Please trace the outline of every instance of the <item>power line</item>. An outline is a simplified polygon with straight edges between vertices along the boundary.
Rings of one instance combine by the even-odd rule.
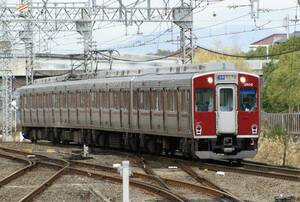
[[[177,52],[170,54],[166,56],[155,58],[144,60],[133,60],[121,58],[115,57],[111,57],[114,60],[129,62],[143,63],[146,62],[156,61],[160,60],[165,59],[176,56],[177,55],[181,54],[181,51],[177,51]],[[98,53],[101,55],[107,58],[109,58],[110,56],[107,55],[102,53]]]
[[[279,56],[296,52],[300,51],[300,46],[294,49],[280,52],[280,53],[269,54],[263,55],[253,55],[249,56],[245,55],[238,55],[226,53],[213,50],[203,47],[198,45],[198,46],[195,47],[206,51],[212,53],[219,55],[230,57],[239,58],[244,58],[248,59],[261,58],[274,57]]]

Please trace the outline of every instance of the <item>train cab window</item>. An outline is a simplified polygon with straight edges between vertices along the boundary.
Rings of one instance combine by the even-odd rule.
[[[214,108],[213,94],[213,90],[211,89],[196,89],[195,92],[195,111],[198,112],[212,112]]]
[[[257,106],[256,99],[256,89],[252,88],[241,88],[240,91],[240,111],[244,111],[248,112],[252,111],[256,111]]]
[[[221,88],[220,91],[220,111],[233,111],[233,89],[231,88]]]

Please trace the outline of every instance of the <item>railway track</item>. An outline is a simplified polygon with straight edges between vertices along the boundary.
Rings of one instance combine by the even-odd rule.
[[[162,189],[167,190],[172,190],[171,194],[172,193],[176,195],[169,185],[180,187],[184,187],[193,190],[206,194],[219,199],[223,199],[225,201],[239,201],[241,200],[232,195],[218,189],[216,189],[203,185],[198,185],[180,181],[172,179],[167,178],[159,177],[160,181],[157,181],[158,177],[156,174],[145,174],[136,172],[132,173],[133,178],[139,178],[143,179],[147,181],[156,181],[160,185]],[[92,170],[98,170],[112,172],[117,173],[117,170],[111,167],[91,163],[76,161],[70,161],[72,168],[73,166],[88,167]],[[186,199],[181,197],[180,197],[182,201],[186,201]],[[147,170],[148,170],[152,169],[148,166]],[[163,182],[163,184],[160,183]]]
[[[296,175],[300,176],[300,168],[287,167],[271,165],[266,164],[252,161],[249,161],[243,160],[241,163],[243,167],[248,168],[255,168],[259,167],[261,169],[259,170],[264,170],[272,172],[284,173],[290,175]]]
[[[59,170],[43,183],[36,188],[21,199],[20,202],[31,201],[53,183],[57,179],[64,173],[68,173],[86,176],[101,180],[105,179],[111,181],[121,183],[122,179],[118,176],[113,175],[109,174],[102,174],[89,170],[82,169],[87,167],[84,163],[79,165],[84,168],[78,168],[78,163],[77,168],[71,165],[76,164],[75,162],[71,162],[61,159],[53,159],[43,155],[37,155],[36,154],[37,160],[33,161],[24,158],[28,155],[36,155],[34,154],[29,152],[25,152],[18,150],[16,150],[0,147],[1,152],[1,157],[3,157],[27,163],[26,167],[23,168],[25,171],[37,163],[58,169]],[[131,179],[130,184],[135,187],[140,188],[149,192],[163,197],[172,201],[178,202],[182,202],[186,201],[179,196],[166,189],[146,183]],[[1,181],[4,184],[16,179],[24,174],[24,171],[19,170]],[[107,171],[115,173],[116,170],[112,170],[111,168],[106,168],[106,172]]]
[[[291,181],[300,182],[300,170],[285,168],[268,165],[264,165],[246,162],[241,163],[241,165],[237,166],[232,166],[228,164],[224,164],[224,162],[220,162],[222,163],[197,163],[197,166],[202,169],[208,169],[214,171],[224,171],[237,173],[264,177],[278,179],[286,180]]]
[[[176,194],[176,190],[169,187],[173,186],[181,186],[204,193],[216,198],[222,198],[229,201],[240,201],[239,199],[226,191],[197,174],[192,167],[197,167],[202,169],[206,169],[214,171],[222,171],[273,178],[299,182],[300,180],[300,169],[292,168],[286,168],[278,166],[274,166],[250,161],[242,161],[240,165],[233,166],[228,163],[224,162],[205,163],[186,160],[163,157],[158,157],[162,162],[166,159],[177,162],[178,167],[190,176],[194,178],[200,185],[191,184],[171,179],[162,178],[155,175],[150,166],[145,166],[145,162],[142,163],[142,167],[146,168],[145,173],[147,174],[133,173],[133,178],[130,182],[132,186],[135,186],[159,195],[172,201],[186,201],[186,199],[180,195]],[[99,179],[107,179],[107,180],[121,183],[121,179],[117,174],[117,170],[107,166],[98,165],[94,164],[75,161],[68,161],[69,166],[64,173],[72,173],[92,177]],[[36,155],[40,161],[32,161],[24,156],[32,153],[28,152],[23,152],[15,150],[12,152],[20,155],[24,158],[19,159],[12,155],[6,158],[14,159],[26,164],[26,166],[16,172],[20,175],[28,169],[35,166],[36,162],[46,165],[62,169],[63,165],[56,162],[49,162],[44,155],[43,157]],[[142,160],[134,154],[120,151],[112,150],[113,154],[126,156],[136,162],[142,162]],[[3,151],[0,146],[0,158],[3,154],[3,152],[10,152],[6,147]],[[102,149],[101,148],[102,153],[112,153]],[[149,185],[150,180],[158,183]],[[143,179],[149,183],[144,184],[140,179]],[[96,171],[103,171],[106,173],[100,173]],[[138,182],[134,179],[139,179]],[[11,178],[9,175],[7,179]],[[2,185],[0,181],[0,186]]]
[[[23,168],[22,168],[8,176],[0,181],[1,186],[3,187],[3,186],[8,184],[14,180],[19,178],[23,176],[34,168],[37,168],[37,159],[32,160],[25,157],[30,154],[19,151],[16,151],[2,147],[1,149],[0,147],[1,153],[1,157],[7,158],[27,163],[27,165]],[[41,193],[57,179],[62,175],[69,165],[70,164],[66,161],[62,159],[49,159],[49,161],[51,161],[56,164],[61,166],[62,167],[55,172],[50,177],[45,180],[40,184],[38,184],[35,188],[20,199],[19,202],[23,202],[32,201],[34,197],[35,197]],[[47,157],[39,155],[37,155],[37,158],[47,158]]]
[[[300,180],[300,168],[288,168],[280,166],[275,166],[256,162],[250,161],[242,161],[240,165],[233,166],[227,161],[211,161],[214,163],[199,163],[194,161],[186,160],[175,158],[176,161],[181,165],[192,165],[203,169],[207,169],[215,171],[224,171],[250,175],[267,177],[270,178],[280,179],[299,182]],[[107,150],[113,154],[127,156],[137,160],[137,162],[142,160],[134,154],[121,151],[107,149],[103,150],[101,147],[100,154]],[[74,145],[62,145],[63,148],[73,148],[71,147],[81,148],[81,147]],[[192,177],[201,183],[203,179],[199,179],[192,173]],[[52,144],[46,143],[39,144],[47,147]],[[208,182],[207,185],[213,188],[218,188]],[[163,159],[175,160],[173,158],[163,157],[159,157]],[[61,145],[58,146],[61,147]],[[26,143],[29,144],[31,143]],[[96,150],[97,152],[97,147]],[[147,173],[150,174],[152,173]]]

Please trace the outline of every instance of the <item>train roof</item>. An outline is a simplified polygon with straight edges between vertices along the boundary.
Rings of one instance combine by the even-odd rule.
[[[33,85],[20,88],[20,90],[38,91],[42,92],[49,91],[50,88],[56,91],[79,90],[95,88],[123,89],[130,88],[130,81],[134,81],[132,88],[138,88],[149,87],[153,88],[162,86],[165,88],[188,87],[191,85],[191,81],[194,76],[198,74],[205,74],[210,72],[223,71],[234,71],[236,70],[226,63],[209,63],[211,64],[173,66],[168,68],[153,68],[132,70],[110,71],[102,71],[95,74],[88,74],[74,75],[70,74],[58,77],[53,77],[36,80]],[[247,74],[254,76],[256,76],[248,73]]]
[[[234,65],[230,63],[224,62],[210,62],[212,63],[196,64],[180,65],[167,67],[145,68],[132,69],[124,70],[108,70],[98,71],[97,73],[73,74],[72,73],[60,76],[44,78],[35,80],[33,84],[38,84],[53,83],[57,82],[75,80],[98,79],[103,78],[130,77],[135,76],[135,77],[147,75],[152,74],[160,75],[164,74],[178,74],[197,73],[210,71],[225,70],[236,70]]]

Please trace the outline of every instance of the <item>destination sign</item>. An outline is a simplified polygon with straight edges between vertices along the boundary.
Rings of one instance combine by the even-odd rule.
[[[220,74],[216,75],[216,81],[220,83],[224,82],[226,83],[231,82],[235,82],[233,83],[237,82],[237,75],[235,74]]]

